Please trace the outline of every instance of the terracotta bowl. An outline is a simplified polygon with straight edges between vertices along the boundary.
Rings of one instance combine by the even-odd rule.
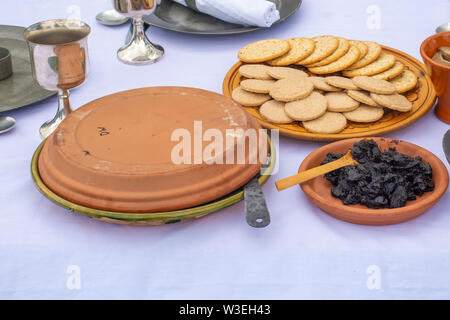
[[[438,99],[438,104],[436,110],[436,115],[445,122],[450,124],[450,67],[439,64],[432,60],[433,55],[434,55],[439,47],[444,46],[450,46],[450,31],[433,35],[423,41],[420,48],[420,52],[433,83]]]
[[[406,221],[416,217],[424,213],[432,207],[442,196],[445,192],[448,186],[449,180],[447,169],[440,159],[430,152],[414,144],[402,141],[385,138],[374,137],[368,139],[374,139],[383,151],[394,146],[399,152],[413,156],[418,156],[422,157],[423,161],[430,163],[433,170],[433,178],[435,185],[435,190],[424,194],[413,201],[408,201],[406,207],[391,209],[370,209],[364,206],[358,205],[344,205],[341,200],[332,196],[331,193],[332,184],[322,176],[302,184],[301,188],[309,199],[322,210],[334,217],[351,223],[369,225],[385,225],[394,224]],[[329,152],[338,153],[343,153],[353,146],[353,144],[361,140],[360,138],[355,138],[340,141],[326,145],[316,150],[306,157],[299,168],[299,172],[318,166]]]

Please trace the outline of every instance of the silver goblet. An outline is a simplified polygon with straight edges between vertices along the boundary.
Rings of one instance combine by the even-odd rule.
[[[164,49],[160,45],[151,43],[147,37],[144,30],[144,24],[142,16],[152,14],[160,3],[160,0],[113,0],[113,4],[116,11],[125,16],[132,18],[132,28],[133,28],[131,40],[126,45],[119,49],[117,53],[118,57],[123,63],[136,65],[139,64],[149,64],[157,61],[164,55]]]
[[[44,123],[40,129],[40,134],[42,138],[48,137],[58,126],[65,117],[72,111],[69,100],[69,89],[77,87],[84,82],[89,72],[89,63],[87,43],[87,37],[90,32],[90,28],[86,23],[77,20],[59,19],[40,22],[32,25],[25,30],[24,35],[29,47],[34,78],[39,85],[45,89],[54,91],[58,90],[58,107],[57,112],[54,118]]]

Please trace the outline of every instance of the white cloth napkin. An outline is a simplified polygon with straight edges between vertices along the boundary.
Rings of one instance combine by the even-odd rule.
[[[196,0],[196,4],[198,11],[207,14],[224,21],[236,24],[264,27],[270,27],[272,24],[280,19],[280,15],[274,3],[269,1],[263,0]],[[185,6],[187,5],[185,0],[172,0]]]

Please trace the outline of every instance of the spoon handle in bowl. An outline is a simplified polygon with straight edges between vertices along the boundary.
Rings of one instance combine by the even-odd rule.
[[[339,159],[329,163],[313,168],[285,178],[279,180],[275,182],[278,191],[281,191],[292,186],[305,182],[317,177],[333,171],[346,166],[359,164],[352,157],[350,150],[346,155]]]

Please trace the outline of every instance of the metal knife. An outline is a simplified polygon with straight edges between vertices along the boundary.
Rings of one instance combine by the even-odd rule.
[[[261,228],[265,227],[270,224],[270,215],[266,203],[264,195],[258,181],[260,175],[259,174],[248,182],[244,187],[244,198],[245,214],[247,223],[251,226],[257,228]]]

